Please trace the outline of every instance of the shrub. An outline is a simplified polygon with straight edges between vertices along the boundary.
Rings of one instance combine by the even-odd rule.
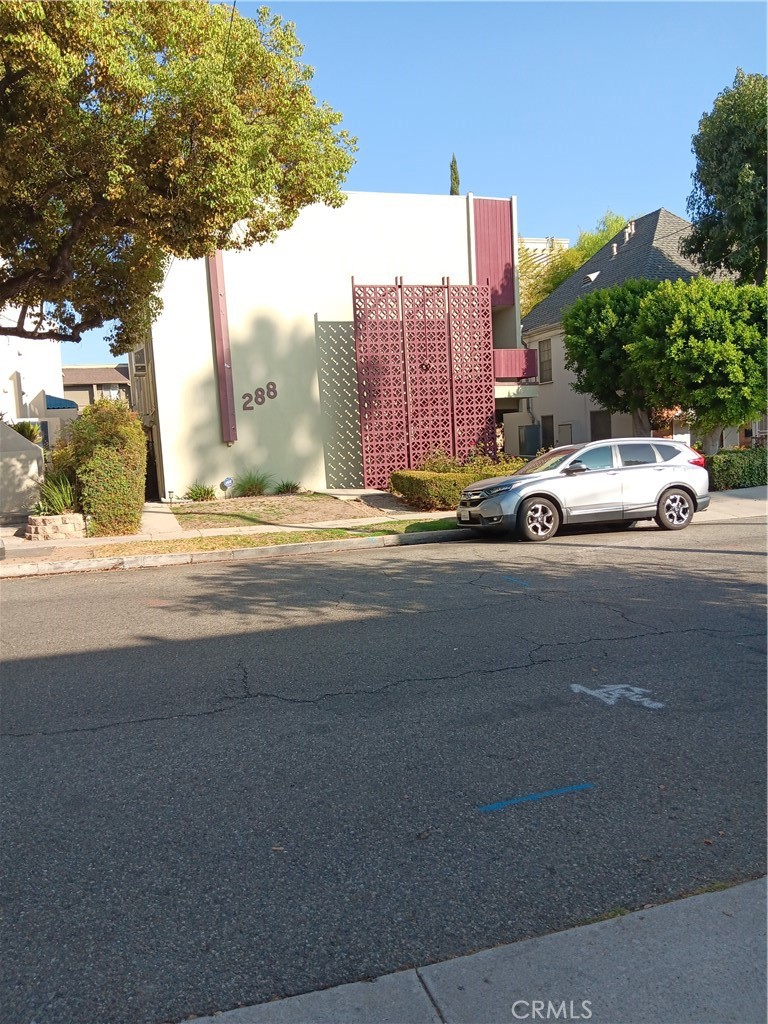
[[[404,470],[391,474],[389,489],[399,494],[409,503],[425,510],[440,510],[455,509],[459,502],[462,489],[480,479],[484,479],[487,474],[463,470],[452,473],[436,473],[417,470]]]
[[[144,474],[137,472],[123,460],[122,453],[110,446],[96,447],[90,458],[77,472],[82,485],[82,506],[87,518],[88,536],[111,536],[137,533],[140,526],[144,497]]]
[[[752,447],[754,448],[726,450],[706,457],[711,492],[730,489],[763,486],[768,482],[768,450],[764,447]]]
[[[447,454],[443,450],[437,449],[422,460],[416,467],[417,470],[422,470],[427,472],[442,473],[455,472],[460,471],[461,465],[460,461],[455,457]]]
[[[196,481],[187,491],[183,496],[185,500],[200,502],[205,501],[211,501],[216,499],[216,494],[213,486],[201,483]]]
[[[124,402],[101,399],[86,408],[70,426],[50,455],[50,464],[54,473],[67,478],[79,491],[78,510],[89,516],[88,531],[91,536],[104,536],[138,532],[143,508],[146,466],[146,439],[139,419]]]
[[[38,445],[42,444],[43,436],[42,430],[40,424],[28,421],[20,421],[10,425],[15,431],[28,440]]]
[[[280,480],[273,490],[276,495],[289,494],[297,494],[300,490],[300,486],[297,482],[290,480]]]
[[[472,453],[462,461],[453,456],[447,455],[443,450],[437,450],[422,460],[417,469],[423,471],[437,473],[457,473],[468,472],[480,474],[476,479],[495,476],[512,474],[522,467],[527,460],[521,457],[517,457],[504,454],[489,453],[481,449],[474,449]]]
[[[261,496],[267,493],[272,484],[272,477],[268,474],[257,470],[253,470],[242,474],[236,477],[232,490],[233,497],[246,497]]]
[[[130,410],[126,403],[107,399],[99,399],[93,404],[84,408],[81,414],[69,427],[66,440],[71,450],[73,462],[77,468],[82,467],[91,457],[97,448],[108,447],[119,450],[122,454],[126,465],[143,473],[146,467],[146,441],[138,416]]]
[[[63,473],[49,472],[40,484],[38,499],[29,512],[33,515],[63,515],[77,512],[79,507],[78,495],[76,487],[70,479]]]

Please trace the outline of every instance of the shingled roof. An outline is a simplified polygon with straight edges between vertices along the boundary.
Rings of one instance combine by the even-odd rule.
[[[62,368],[64,386],[83,386],[93,384],[120,384],[125,385],[129,383],[128,369],[127,364],[119,364],[115,365],[79,366],[66,366]]]
[[[665,280],[688,279],[701,275],[701,269],[679,252],[679,241],[691,228],[691,223],[662,208],[629,223],[632,232],[625,241],[626,228],[622,230],[524,317],[522,326],[524,334],[560,324],[563,314],[576,300],[593,291],[618,285],[631,279]]]

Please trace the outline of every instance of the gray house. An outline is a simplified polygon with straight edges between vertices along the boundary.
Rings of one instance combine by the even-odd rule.
[[[632,417],[627,414],[611,414],[597,406],[589,397],[573,391],[574,375],[565,368],[562,322],[563,313],[578,299],[598,289],[613,287],[631,279],[665,280],[688,279],[701,273],[696,265],[679,252],[680,239],[692,228],[690,223],[663,208],[632,221],[527,315],[522,324],[523,346],[537,350],[539,374],[537,397],[520,400],[518,412],[505,414],[505,449],[513,453],[530,454],[538,448],[622,436],[634,436]]]

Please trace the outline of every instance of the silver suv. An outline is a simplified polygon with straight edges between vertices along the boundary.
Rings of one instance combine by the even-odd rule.
[[[709,505],[708,478],[704,457],[684,443],[667,439],[619,438],[557,448],[538,456],[513,475],[480,481],[463,490],[457,513],[457,525],[477,529],[516,530],[525,540],[544,541],[554,536],[561,524],[619,522],[628,525],[637,520],[653,519],[665,530],[679,530],[688,526],[694,513],[705,510]]]

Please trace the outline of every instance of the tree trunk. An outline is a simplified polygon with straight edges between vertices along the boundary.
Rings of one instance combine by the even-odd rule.
[[[719,425],[702,436],[701,442],[704,455],[711,455],[717,453],[720,448],[720,440],[723,429],[723,425]]]
[[[651,422],[647,411],[643,409],[635,409],[632,413],[633,436],[638,437],[647,437],[651,436]]]

